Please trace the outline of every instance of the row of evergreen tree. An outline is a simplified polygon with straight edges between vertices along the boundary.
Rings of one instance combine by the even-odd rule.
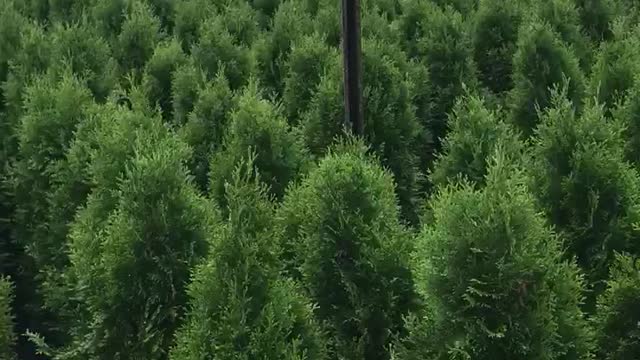
[[[344,128],[339,3],[331,0],[0,0],[0,359],[287,359],[593,359],[631,360],[640,358],[640,10],[633,0],[361,0],[365,138],[353,139]]]

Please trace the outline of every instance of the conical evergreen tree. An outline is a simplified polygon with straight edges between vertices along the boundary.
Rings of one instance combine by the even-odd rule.
[[[611,271],[611,276],[607,283],[607,289],[598,300],[597,314],[592,318],[597,336],[597,350],[596,355],[598,359],[607,360],[618,360],[639,358],[640,354],[640,329],[638,325],[640,321],[640,271],[637,257],[618,255]]]
[[[483,100],[476,95],[469,94],[459,100],[453,110],[449,120],[450,131],[443,143],[443,152],[434,166],[434,170],[430,177],[432,183],[436,186],[443,186],[463,179],[472,184],[484,185],[487,172],[488,164],[497,147],[503,148],[506,159],[513,162],[521,161],[525,154],[525,146],[518,138],[517,132],[508,124],[504,122],[496,111],[489,110]]]
[[[280,109],[275,107],[271,102],[262,98],[256,83],[252,81],[237,100],[237,106],[230,115],[230,122],[225,132],[222,148],[213,155],[210,166],[211,171],[209,185],[213,198],[217,200],[223,210],[226,208],[225,183],[231,180],[233,172],[240,162],[247,158],[250,151],[255,151],[256,156],[255,163],[261,178],[268,186],[270,194],[278,199],[282,198],[288,184],[300,177],[308,168],[310,159],[300,138],[295,131],[291,129],[280,113]]]
[[[604,289],[600,282],[606,278],[615,251],[623,251],[633,247],[638,234],[635,226],[640,220],[638,173],[624,159],[624,144],[621,136],[622,128],[615,123],[605,121],[602,106],[590,104],[581,116],[576,116],[571,103],[561,94],[555,94],[553,106],[544,113],[534,143],[534,160],[531,168],[534,181],[531,187],[548,215],[551,222],[566,238],[569,256],[576,256],[579,264],[585,271],[593,291],[588,296],[588,310],[592,310],[593,298]]]
[[[388,350],[392,337],[402,332],[403,326],[402,318],[413,306],[412,281],[407,262],[410,249],[409,235],[400,223],[397,203],[394,193],[392,177],[367,156],[363,144],[349,142],[330,152],[302,183],[288,192],[278,217],[282,227],[283,256],[290,274],[300,280],[318,306],[317,317],[329,324],[333,350],[338,358],[361,359],[389,359]]]
[[[162,111],[163,117],[168,120],[173,119],[172,96],[172,82],[173,76],[177,68],[185,64],[187,60],[185,55],[179,43],[175,38],[168,41],[160,43],[155,49],[153,54],[145,66],[145,71],[143,81],[151,103],[159,106]]]
[[[145,1],[134,1],[129,4],[125,18],[122,24],[122,28],[116,40],[116,55],[124,73],[135,72],[141,71],[146,63],[152,56],[157,45],[160,40],[160,21],[153,11],[150,5]]]
[[[426,304],[424,315],[415,317],[409,324],[410,336],[399,345],[397,359],[590,359],[591,337],[588,325],[580,309],[583,286],[576,264],[563,261],[560,242],[537,211],[535,201],[528,192],[523,172],[508,161],[501,148],[495,150],[487,173],[486,186],[479,190],[468,184],[444,187],[432,202],[432,223],[426,225],[417,239],[413,272],[418,290]]]
[[[550,105],[551,95],[551,88],[568,83],[567,97],[571,100],[574,106],[579,107],[584,93],[584,80],[576,59],[570,49],[563,44],[548,24],[536,22],[532,23],[525,23],[519,32],[518,49],[514,57],[514,80],[515,86],[510,95],[511,120],[519,126],[520,130],[527,136],[531,135],[539,122],[537,113],[538,109],[544,110]]]
[[[228,221],[217,228],[207,261],[196,269],[189,291],[191,299],[189,313],[185,324],[177,335],[177,344],[170,355],[172,360],[181,360],[210,358],[221,359],[325,359],[324,335],[313,317],[313,309],[296,284],[279,276],[278,249],[273,230],[274,206],[268,198],[268,190],[259,179],[253,164],[254,157],[250,157],[235,169],[225,193],[229,210]]]

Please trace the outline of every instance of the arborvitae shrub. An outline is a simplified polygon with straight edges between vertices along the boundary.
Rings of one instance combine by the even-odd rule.
[[[150,4],[153,11],[156,16],[160,21],[161,26],[163,30],[169,33],[173,31],[173,22],[174,18],[173,15],[175,11],[175,6],[180,3],[174,0],[145,0]]]
[[[534,18],[537,16],[540,20],[549,24],[566,46],[571,48],[583,70],[588,72],[591,62],[591,45],[580,24],[580,16],[579,11],[576,7],[576,0],[540,0],[534,1],[535,11]]]
[[[510,125],[504,122],[498,112],[488,109],[484,101],[476,95],[469,94],[460,99],[452,111],[449,120],[450,130],[447,137],[444,141],[442,153],[434,166],[434,170],[430,177],[432,184],[436,186],[443,186],[463,179],[472,184],[483,185],[486,177],[488,164],[497,146],[505,150],[504,156],[510,161],[520,161],[524,155],[524,145],[518,138],[517,132],[512,129]]]
[[[315,32],[320,34],[325,38],[327,45],[338,48],[341,40],[341,8],[335,5],[335,3],[331,0],[317,0],[318,4],[318,9],[313,20],[313,24],[312,25]]]
[[[635,79],[631,88],[624,94],[624,98],[618,100],[616,106],[611,110],[613,118],[624,127],[623,136],[626,142],[626,148],[625,152],[627,160],[634,164],[637,169],[640,165],[640,82],[638,78],[638,74],[634,74]]]
[[[118,35],[115,50],[124,73],[141,70],[153,54],[161,35],[160,30],[160,20],[154,15],[152,10],[146,1],[133,1],[130,5],[126,16],[124,20],[120,34]]]
[[[15,223],[16,237],[26,245],[38,268],[43,271],[48,268],[58,269],[66,263],[66,255],[64,239],[57,239],[49,236],[49,225],[46,219],[49,204],[47,199],[51,186],[51,175],[57,171],[58,163],[64,158],[65,151],[71,142],[77,126],[87,114],[88,108],[92,103],[90,91],[72,75],[65,75],[59,82],[51,76],[44,76],[26,89],[25,100],[25,112],[17,129],[18,148],[17,159],[12,175],[13,191],[17,208]]]
[[[455,103],[456,98],[463,93],[463,84],[473,89],[476,83],[475,68],[473,61],[472,45],[470,41],[464,19],[460,13],[448,7],[443,10],[431,5],[418,25],[423,33],[421,37],[417,39],[417,55],[422,58],[428,69],[430,84],[430,114],[426,124],[434,139],[436,151],[440,149],[440,142],[446,135],[448,114]]]
[[[13,301],[12,288],[13,286],[11,282],[8,278],[0,277],[0,358],[7,360],[11,360],[15,359],[14,346],[16,339],[14,331],[14,324],[12,312],[12,305]]]
[[[127,0],[112,0],[108,1],[92,0],[93,4],[87,9],[87,13],[90,19],[92,19],[95,27],[101,36],[111,44],[115,44],[118,35],[122,29],[122,25],[125,19]]]
[[[409,322],[410,335],[398,348],[397,359],[589,359],[592,339],[589,327],[580,309],[583,286],[578,267],[573,263],[564,261],[560,241],[547,226],[526,186],[526,178],[519,169],[508,161],[501,148],[492,153],[485,188],[475,189],[469,183],[442,188],[431,204],[432,222],[426,225],[417,239],[413,271],[418,290],[428,307],[424,315]]]
[[[581,116],[577,117],[570,102],[557,93],[552,106],[543,115],[534,142],[534,159],[531,169],[534,181],[531,187],[551,221],[565,238],[569,256],[576,256],[579,265],[584,269],[593,288],[588,298],[591,307],[593,298],[602,290],[602,284],[597,282],[605,279],[615,251],[623,251],[632,247],[639,233],[635,226],[640,220],[640,192],[637,172],[624,159],[624,144],[621,136],[622,128],[605,120],[602,107],[598,105],[589,105]]]
[[[319,35],[315,34],[314,35],[305,37],[293,44],[289,58],[286,66],[284,83],[283,102],[286,115],[290,123],[297,123],[301,115],[306,112],[321,80],[321,79],[327,68],[339,55],[336,50],[328,46]]]
[[[164,119],[173,119],[172,98],[172,83],[173,75],[177,68],[186,63],[187,59],[179,43],[175,38],[171,40],[158,44],[153,54],[147,63],[145,69],[144,81],[151,104],[159,104]]]
[[[538,123],[538,108],[544,110],[550,105],[552,88],[568,83],[567,97],[571,100],[574,106],[579,107],[584,93],[584,79],[578,63],[571,50],[563,44],[547,23],[526,23],[519,31],[518,49],[514,57],[514,87],[510,95],[511,119],[527,137],[532,134]]]
[[[612,267],[606,290],[598,300],[597,312],[593,318],[594,327],[596,331],[597,347],[596,355],[598,359],[607,360],[619,360],[634,359],[640,357],[640,329],[638,325],[640,321],[640,271],[637,257],[618,255],[616,260]]]
[[[181,43],[184,51],[189,53],[194,45],[198,42],[199,38],[198,30],[205,19],[209,17],[213,11],[211,2],[207,0],[176,0],[180,2],[175,7],[174,18],[174,26],[173,33]]]
[[[56,61],[66,62],[74,73],[85,81],[95,98],[99,100],[104,100],[117,83],[117,64],[111,56],[111,51],[107,42],[95,32],[93,25],[86,22],[69,25],[58,23],[54,24],[51,37],[52,57]]]
[[[187,120],[189,114],[193,109],[198,98],[198,94],[204,83],[206,83],[206,75],[202,69],[194,64],[192,61],[188,61],[187,63],[177,68],[173,74],[171,88],[171,92],[173,107],[173,115],[175,124],[184,124]]]
[[[274,15],[272,21],[271,26],[268,31],[263,32],[261,37],[253,44],[252,51],[255,64],[256,77],[260,80],[261,87],[265,88],[265,94],[269,95],[273,94],[282,95],[284,83],[286,77],[285,70],[286,63],[293,44],[305,35],[311,34],[313,23],[311,17],[304,10],[303,4],[297,1],[288,1],[282,3]]]
[[[252,81],[237,100],[237,104],[230,116],[230,122],[226,130],[221,150],[216,152],[211,159],[210,188],[213,197],[220,203],[222,208],[226,208],[225,199],[225,183],[229,181],[237,165],[254,150],[256,155],[255,164],[261,179],[268,185],[269,193],[277,198],[281,199],[288,184],[301,176],[306,170],[309,164],[308,154],[299,135],[289,127],[279,108],[275,107],[271,102],[262,98],[256,83]]]
[[[18,13],[13,4],[13,0],[0,0],[0,6],[3,12],[0,12],[0,84],[6,80],[9,69],[9,61],[13,58],[20,47],[21,34],[22,28],[27,21]],[[0,87],[0,112],[4,111],[5,103],[2,89]],[[2,132],[2,124],[0,124],[0,132]]]
[[[190,275],[190,269],[198,263],[207,250],[211,230],[216,217],[213,205],[200,196],[191,185],[185,167],[189,154],[187,146],[167,133],[159,118],[146,118],[147,125],[134,130],[132,145],[121,143],[110,151],[117,151],[103,163],[93,163],[89,172],[96,171],[97,181],[108,181],[107,188],[96,187],[88,198],[86,206],[79,212],[71,228],[70,241],[72,267],[69,276],[76,280],[75,290],[80,302],[74,342],[63,354],[75,354],[81,358],[166,358],[187,301],[185,285]],[[125,151],[129,145],[133,151],[128,157]],[[124,173],[112,172],[124,166]],[[117,178],[103,179],[104,175]]]
[[[178,333],[176,346],[171,353],[171,359],[178,360],[212,358],[221,359],[244,358],[287,359],[325,359],[325,339],[313,316],[313,308],[298,286],[291,281],[279,278],[278,247],[273,231],[274,219],[274,206],[269,199],[268,190],[254,172],[252,156],[236,168],[226,188],[226,197],[229,210],[227,222],[217,227],[207,261],[196,268],[192,283],[189,287],[190,305],[186,323]]]
[[[473,43],[474,59],[478,68],[479,80],[493,92],[499,94],[509,90],[513,87],[512,72],[512,65],[513,57],[516,51],[516,44],[518,37],[518,32],[522,19],[522,5],[515,1],[489,0],[481,0],[474,20]]]
[[[191,50],[196,65],[202,68],[210,78],[214,77],[222,68],[225,75],[229,80],[229,83],[232,89],[237,89],[245,85],[252,67],[249,49],[245,46],[240,44],[236,44],[234,38],[225,27],[222,19],[222,15],[216,15],[209,18],[202,23],[199,32],[199,41]]]
[[[282,227],[283,259],[293,277],[299,278],[318,306],[315,314],[329,325],[333,348],[338,358],[359,359],[389,359],[388,347],[393,336],[402,332],[404,317],[413,306],[413,283],[408,267],[408,256],[411,246],[408,233],[400,223],[392,176],[365,154],[367,150],[361,143],[347,143],[330,152],[303,182],[288,192],[278,217]]]
[[[610,41],[602,43],[596,56],[591,75],[589,94],[591,98],[595,97],[608,110],[612,109],[618,102],[622,102],[625,97],[628,90],[633,87],[636,76],[640,71],[640,41],[638,38],[639,32],[634,31],[629,34],[622,34],[618,33],[615,38]]]
[[[193,153],[190,168],[196,182],[203,191],[208,188],[209,165],[211,157],[215,151],[221,148],[225,131],[229,120],[230,114],[235,105],[234,97],[227,80],[221,72],[213,81],[208,83],[200,90],[193,110],[189,115],[187,121],[179,131],[180,136],[193,148]]]
[[[227,30],[234,38],[237,43],[246,46],[251,46],[252,44],[257,38],[261,30],[257,22],[258,14],[247,1],[242,1],[240,2],[233,2],[229,4],[221,10],[223,14],[222,20]]]
[[[581,26],[593,42],[597,43],[610,40],[612,34],[612,23],[615,16],[615,9],[614,0],[577,0],[576,4],[580,13]]]

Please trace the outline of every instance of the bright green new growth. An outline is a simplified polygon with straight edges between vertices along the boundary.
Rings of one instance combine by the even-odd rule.
[[[531,167],[533,178],[532,189],[552,223],[565,238],[569,256],[576,256],[578,263],[586,273],[595,293],[589,294],[589,305],[602,288],[598,281],[605,280],[615,251],[623,251],[639,247],[635,243],[639,233],[635,226],[640,220],[640,199],[638,174],[624,159],[624,144],[621,134],[623,129],[615,123],[605,120],[603,107],[598,105],[588,105],[581,116],[577,116],[570,101],[562,94],[555,94],[552,106],[543,115],[534,142],[534,159]]]
[[[278,199],[282,198],[289,183],[295,180],[306,172],[309,164],[309,156],[297,132],[291,129],[282,115],[279,108],[275,107],[270,101],[263,99],[256,83],[252,82],[237,99],[236,108],[230,113],[230,121],[226,130],[221,150],[216,152],[212,157],[210,167],[211,171],[209,187],[213,197],[221,206],[223,210],[226,206],[225,183],[231,179],[234,170],[253,150],[256,154],[255,165],[262,181],[268,185],[269,193]]]
[[[475,95],[468,95],[459,100],[453,110],[448,122],[450,129],[447,137],[444,141],[441,155],[437,160],[430,178],[434,186],[442,186],[463,179],[473,184],[484,185],[488,164],[496,148],[499,147],[503,149],[505,157],[514,162],[520,161],[525,154],[524,145],[518,138],[517,132],[500,118],[500,114],[487,108],[483,100]]]
[[[251,156],[236,167],[226,187],[226,202],[228,206],[228,222],[217,227],[209,254],[205,263],[197,267],[189,289],[190,307],[186,323],[178,333],[176,346],[171,353],[171,360],[194,360],[207,358],[224,359],[324,359],[326,355],[325,338],[312,314],[314,309],[294,282],[279,277],[278,253],[279,249],[273,229],[275,208],[268,195],[268,189],[260,179],[254,166],[255,157]]]
[[[366,155],[366,150],[360,142],[343,144],[328,154],[303,182],[289,192],[279,213],[279,220],[282,227],[283,258],[291,274],[300,280],[318,306],[316,313],[319,319],[328,323],[334,351],[339,358],[358,359],[389,359],[388,350],[392,337],[402,332],[403,318],[412,307],[413,294],[412,281],[407,262],[410,249],[409,235],[399,222],[399,214],[391,176]]]
[[[524,24],[519,33],[518,49],[514,57],[514,72],[513,77],[515,86],[510,95],[511,119],[526,136],[531,136],[539,122],[537,111],[546,109],[551,103],[551,88],[567,85],[568,89],[565,94],[575,107],[579,108],[584,91],[584,80],[577,61],[572,52],[559,38],[547,23],[533,23]]]
[[[501,149],[496,149],[492,156],[484,188],[476,189],[468,184],[444,187],[432,202],[433,222],[426,225],[417,239],[413,271],[418,290],[427,304],[425,314],[409,322],[410,337],[399,345],[397,358],[406,360],[431,359],[590,359],[591,335],[580,308],[583,286],[577,265],[562,260],[563,254],[559,240],[545,224],[545,219],[537,212],[535,202],[528,192],[522,172],[508,160]]]
[[[607,282],[607,289],[598,300],[597,312],[592,320],[596,331],[598,348],[597,358],[604,360],[618,360],[635,359],[640,357],[640,265],[637,257],[617,255],[611,270],[610,278]]]
[[[13,285],[9,279],[4,277],[0,277],[0,357],[4,360],[11,360],[15,359],[14,349],[13,349],[16,339],[13,327],[14,327],[12,311],[12,304],[13,300],[12,289]]]

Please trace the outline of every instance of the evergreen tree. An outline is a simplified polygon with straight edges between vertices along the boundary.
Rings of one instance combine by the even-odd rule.
[[[484,185],[487,172],[488,164],[497,147],[503,149],[505,158],[513,162],[521,161],[525,154],[524,144],[518,139],[518,134],[510,126],[501,119],[500,114],[495,111],[488,109],[484,101],[476,95],[469,94],[459,100],[453,110],[449,120],[450,131],[443,143],[443,151],[437,160],[430,178],[433,185],[441,187],[459,180],[464,180],[472,184]]]
[[[145,67],[144,82],[150,101],[159,105],[164,119],[173,119],[172,98],[172,79],[176,69],[186,63],[187,59],[181,48],[179,42],[175,39],[159,43]]]
[[[72,345],[55,354],[54,359],[69,359],[166,358],[176,329],[179,325],[186,299],[185,283],[190,278],[190,270],[207,251],[207,245],[216,216],[211,203],[199,196],[191,185],[185,169],[189,148],[168,133],[158,118],[145,118],[145,124],[133,132],[132,144],[123,143],[127,136],[115,137],[116,143],[105,143],[107,156],[91,165],[89,171],[97,185],[91,193],[84,208],[80,210],[71,228],[70,241],[71,267],[69,277],[75,280],[75,291],[79,299],[77,320]],[[127,147],[132,150],[127,156]]]
[[[597,43],[610,40],[612,35],[612,24],[615,13],[615,0],[576,0],[576,4],[580,13],[581,26],[591,39],[591,41]]]
[[[584,91],[584,80],[576,59],[570,50],[558,38],[547,23],[525,23],[519,32],[518,49],[514,57],[514,88],[511,92],[510,97],[511,119],[527,137],[532,134],[538,123],[538,109],[543,110],[550,106],[551,96],[551,88],[563,85],[568,82],[567,96],[576,108],[580,106]]]
[[[640,166],[640,82],[635,73],[632,87],[628,90],[623,98],[618,100],[616,105],[612,110],[612,115],[616,122],[620,123],[624,129],[623,135],[626,142],[625,157],[630,162],[637,168]]]
[[[621,136],[622,128],[615,123],[605,121],[602,106],[590,104],[581,116],[577,116],[570,101],[566,100],[562,94],[555,94],[552,107],[543,114],[534,144],[534,161],[531,167],[533,178],[532,188],[551,221],[566,239],[569,256],[576,256],[578,263],[586,272],[592,291],[588,296],[587,310],[592,310],[594,296],[599,294],[603,288],[600,281],[605,280],[615,251],[624,251],[633,246],[638,234],[635,225],[640,219],[638,174],[624,159],[624,144]]]
[[[189,113],[192,112],[197,101],[200,90],[206,82],[206,75],[202,69],[194,64],[193,61],[188,61],[185,64],[177,68],[173,74],[171,85],[171,93],[173,108],[173,112],[174,124],[183,125],[188,119]]]
[[[278,216],[282,229],[283,259],[292,277],[299,278],[318,306],[316,313],[319,319],[328,323],[334,352],[338,358],[359,359],[389,359],[388,347],[393,336],[400,334],[403,328],[402,318],[413,306],[412,280],[407,261],[410,249],[409,235],[400,223],[392,177],[365,154],[366,150],[361,143],[348,142],[329,152],[303,182],[289,191]]]
[[[179,3],[174,7],[174,24],[173,33],[180,42],[184,51],[189,54],[191,49],[199,40],[199,30],[202,24],[214,11],[212,3],[206,0],[175,0]]]
[[[518,32],[522,19],[522,6],[519,2],[495,0],[482,0],[479,5],[479,9],[475,15],[473,38],[474,59],[478,68],[479,80],[494,93],[499,94],[509,90],[513,87],[512,75],[513,71],[512,66],[513,57],[516,51],[516,45],[518,37]]]
[[[216,150],[220,150],[222,146],[224,133],[228,125],[231,112],[235,106],[235,98],[224,75],[220,73],[213,81],[206,84],[199,92],[193,110],[189,115],[187,121],[179,131],[179,135],[193,148],[193,155],[190,164],[190,168],[196,182],[203,191],[208,189],[209,166],[211,158]]]
[[[171,354],[171,359],[178,360],[211,358],[222,359],[325,359],[324,335],[313,317],[313,309],[296,284],[289,280],[279,278],[278,249],[273,230],[274,206],[268,198],[268,190],[254,172],[252,156],[236,168],[226,190],[226,200],[229,210],[228,222],[219,225],[207,261],[197,268],[189,289],[190,307],[186,322],[177,336],[177,344]]]
[[[223,210],[226,208],[225,183],[231,180],[234,169],[249,155],[249,151],[255,151],[256,156],[255,163],[261,178],[268,186],[270,194],[281,200],[288,184],[300,177],[310,165],[308,155],[298,134],[291,129],[277,108],[270,102],[262,98],[256,83],[252,81],[237,100],[237,106],[230,115],[230,122],[225,133],[221,150],[216,152],[211,159],[210,188],[212,195],[218,202]]]
[[[607,289],[598,300],[597,312],[593,319],[597,337],[597,358],[604,360],[618,360],[638,358],[640,354],[640,329],[638,325],[640,321],[640,271],[637,257],[618,255],[611,271],[611,276],[607,283]]]
[[[417,288],[426,304],[424,313],[409,321],[410,336],[398,345],[397,359],[589,359],[592,345],[589,327],[580,309],[583,284],[577,265],[564,261],[560,242],[536,210],[535,201],[527,190],[525,177],[519,169],[508,161],[499,147],[492,155],[484,189],[475,189],[469,183],[442,188],[431,203],[432,217],[431,223],[425,225],[417,240],[413,270]]]
[[[14,325],[12,311],[12,304],[13,300],[12,289],[13,285],[9,279],[4,277],[0,277],[0,358],[7,360],[11,360],[15,359],[14,346],[16,341],[16,337],[14,331]]]
[[[146,63],[151,57],[161,37],[160,21],[154,14],[147,2],[143,1],[132,1],[122,25],[122,29],[117,38],[116,49],[116,54],[123,71],[125,73],[141,71]]]
[[[593,66],[589,91],[589,96],[597,99],[599,103],[603,104],[608,111],[617,105],[616,103],[624,101],[627,91],[634,86],[634,80],[638,72],[640,72],[640,40],[637,39],[640,32],[635,31],[628,34],[617,32],[612,40],[601,44],[600,49],[596,56],[595,62]]]

